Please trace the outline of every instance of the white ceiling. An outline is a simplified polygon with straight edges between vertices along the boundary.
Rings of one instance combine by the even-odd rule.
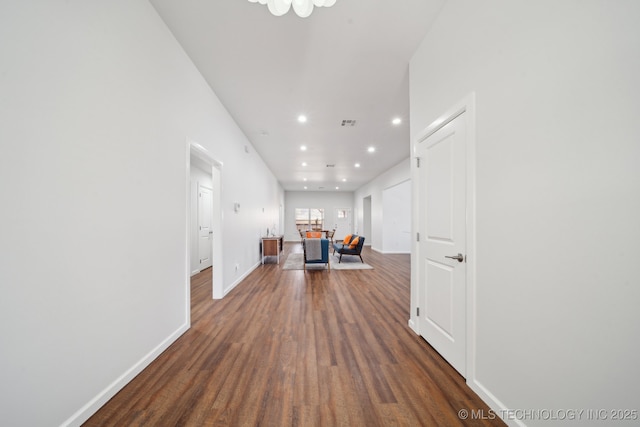
[[[331,191],[353,191],[409,156],[409,92],[408,63],[415,50],[430,28],[445,0],[338,0],[331,8],[316,8],[309,18],[299,18],[292,10],[281,18],[271,15],[266,6],[244,0],[149,0],[153,5],[252,144],[286,190]],[[340,126],[344,119],[357,121],[354,127]],[[308,117],[307,123],[301,124],[296,119],[301,113]],[[390,123],[395,116],[404,120],[397,127]],[[371,145],[377,150],[373,153],[366,152]],[[300,150],[301,144],[309,148],[304,152]]]

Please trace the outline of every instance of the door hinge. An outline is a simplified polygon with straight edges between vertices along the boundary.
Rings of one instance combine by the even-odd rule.
[[[420,235],[418,231],[416,234],[416,241],[419,242],[420,240]]]
[[[420,312],[419,307],[416,307],[416,316],[418,317],[420,316]]]
[[[417,168],[420,168],[420,157],[416,157],[416,162]]]

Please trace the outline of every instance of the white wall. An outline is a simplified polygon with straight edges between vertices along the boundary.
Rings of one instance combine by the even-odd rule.
[[[336,214],[335,210],[338,208],[348,208],[353,210],[353,192],[322,192],[318,191],[314,192],[302,191],[285,191],[285,198],[285,241],[300,241],[300,236],[295,225],[295,208],[320,208],[324,209],[325,215],[325,224],[328,229],[333,229],[336,219]],[[335,239],[340,239],[345,236],[340,236],[336,235]]]
[[[364,236],[371,245],[372,249],[384,253],[386,249],[383,239],[383,235],[385,227],[390,227],[392,223],[391,219],[385,219],[383,213],[384,209],[383,194],[384,190],[392,187],[406,181],[411,177],[409,160],[408,158],[377,177],[354,192],[354,198],[356,225],[355,229],[363,229],[363,215],[364,207],[363,202],[366,197],[371,197],[371,236]],[[406,208],[410,211],[411,207],[410,200],[406,200],[407,205]],[[394,252],[390,248],[388,252]]]
[[[501,404],[510,409],[638,409],[640,369],[637,360],[640,333],[639,282],[640,154],[640,85],[637,80],[640,73],[640,3],[634,0],[544,1],[450,0],[410,63],[411,123],[412,140],[434,120],[473,90],[476,95],[477,186],[476,263],[476,378],[469,379],[474,390],[480,390],[495,408]],[[526,425],[554,425],[545,421],[525,420]]]
[[[222,163],[225,262],[224,281],[227,289],[259,262],[259,228],[277,219],[284,192],[257,154],[243,150],[249,143],[146,0],[83,1],[49,0],[0,3],[0,191],[4,208],[0,210],[0,413],[2,424],[14,426],[45,426],[80,423],[187,328],[189,319],[187,248],[188,152],[186,137],[197,141]],[[241,200],[244,209],[238,214],[232,213],[232,201]]]

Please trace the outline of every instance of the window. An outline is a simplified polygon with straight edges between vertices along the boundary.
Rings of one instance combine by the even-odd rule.
[[[324,230],[324,209],[314,208],[295,208],[295,214],[296,228],[303,231],[310,230]]]

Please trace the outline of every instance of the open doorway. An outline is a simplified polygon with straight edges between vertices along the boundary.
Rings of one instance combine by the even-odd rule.
[[[211,166],[206,163],[196,156],[191,155],[190,182],[190,204],[191,238],[190,251],[191,255],[190,260],[190,275],[193,276],[212,266],[213,238],[213,182]]]
[[[209,152],[199,144],[187,139],[187,183],[188,187],[187,214],[188,221],[187,232],[187,283],[190,283],[191,276],[208,268],[212,268],[211,281],[211,298],[218,299],[223,298],[222,265],[222,221],[221,198],[221,163],[213,158]],[[190,295],[190,286],[188,290]]]
[[[372,202],[370,194],[369,196],[363,198],[363,209],[362,230],[360,234],[366,237],[365,246],[370,246],[372,241],[373,236],[371,235],[372,229]]]

